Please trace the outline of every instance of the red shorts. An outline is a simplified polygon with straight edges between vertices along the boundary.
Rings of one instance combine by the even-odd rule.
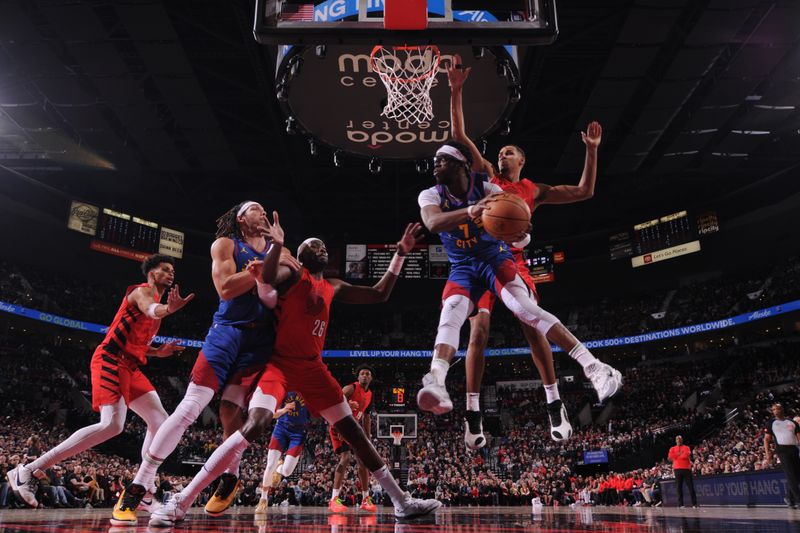
[[[334,453],[338,454],[346,452],[351,450],[348,443],[344,440],[339,432],[335,429],[332,426],[329,431],[329,435]]]
[[[524,255],[521,253],[515,253],[514,258],[519,272],[517,272],[523,281],[532,292],[537,303],[539,303],[539,296],[535,288],[535,284],[525,263]],[[476,308],[476,312],[481,309],[484,309],[490,311],[492,310],[496,300],[496,295],[491,291],[487,290],[479,299]]]
[[[100,407],[104,405],[116,404],[121,396],[128,404],[145,394],[155,390],[153,386],[145,375],[141,371],[137,364],[124,358],[112,355],[102,350],[96,350],[90,363],[92,388],[92,406],[95,411],[100,411]]]
[[[264,372],[258,382],[258,386],[263,394],[273,396],[277,401],[277,405],[281,405],[288,390],[297,391],[303,397],[312,416],[320,416],[325,410],[342,404],[346,405],[342,391],[341,386],[332,375],[320,357],[313,359],[306,359],[284,356],[274,353],[268,363]]]

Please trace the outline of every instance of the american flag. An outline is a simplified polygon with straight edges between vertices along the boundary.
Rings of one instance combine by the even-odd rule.
[[[313,3],[303,4],[296,4],[284,3],[283,6],[281,17],[283,21],[287,21],[310,22],[314,20],[314,9],[315,5]]]

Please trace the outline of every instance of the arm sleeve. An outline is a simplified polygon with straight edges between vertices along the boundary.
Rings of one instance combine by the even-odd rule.
[[[440,200],[439,195],[435,188],[429,188],[421,192],[418,197],[418,203],[421,209],[422,208],[429,205],[440,205]]]
[[[502,192],[502,189],[497,185],[487,181],[485,182],[484,183],[484,191],[486,196],[492,195],[493,194]]]

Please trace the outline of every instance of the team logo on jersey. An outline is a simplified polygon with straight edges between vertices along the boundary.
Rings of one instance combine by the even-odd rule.
[[[321,293],[317,291],[314,291],[309,293],[306,299],[306,314],[314,316],[321,314],[325,308],[325,302],[323,297]]]

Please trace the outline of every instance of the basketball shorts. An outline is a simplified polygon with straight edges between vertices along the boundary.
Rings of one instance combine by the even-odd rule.
[[[539,296],[536,290],[534,281],[525,262],[524,254],[521,252],[513,254],[514,259],[517,266],[518,274],[531,291],[537,303],[540,302]],[[487,289],[479,298],[476,305],[476,312],[483,310],[486,312],[491,312],[498,296],[493,292]]]
[[[269,359],[274,343],[274,329],[270,326],[254,328],[241,328],[228,325],[214,324],[209,330],[191,373],[191,381],[198,385],[210,388],[217,392],[229,386],[239,388],[241,400],[229,399],[243,408],[246,404],[244,399],[254,388],[260,374]]]
[[[444,288],[442,296],[443,301],[453,295],[459,294],[470,298],[477,308],[481,298],[488,291],[495,295],[499,294],[503,286],[513,280],[518,273],[518,266],[510,252],[505,247],[499,249],[493,248],[490,253],[459,261],[451,265],[450,274]]]
[[[120,396],[128,404],[145,394],[155,390],[148,378],[141,371],[138,364],[126,358],[112,355],[103,350],[96,350],[91,360],[90,367],[92,390],[92,406],[95,411],[100,411],[100,406],[118,403]]]
[[[329,434],[333,450],[335,454],[341,454],[346,452],[351,451],[349,444],[345,441],[341,435],[335,428],[331,427],[329,431]]]
[[[297,428],[293,428],[287,425],[279,423],[275,425],[268,447],[271,450],[277,450],[288,453],[287,455],[298,457],[302,452],[305,439],[305,427]]]
[[[293,390],[302,395],[312,416],[322,416],[328,420],[333,420],[337,421],[351,413],[349,406],[344,400],[341,386],[332,375],[320,356],[313,359],[305,359],[280,355],[275,353],[270,359],[257,385],[263,394],[274,397],[277,405],[281,405],[285,397],[287,391]]]

